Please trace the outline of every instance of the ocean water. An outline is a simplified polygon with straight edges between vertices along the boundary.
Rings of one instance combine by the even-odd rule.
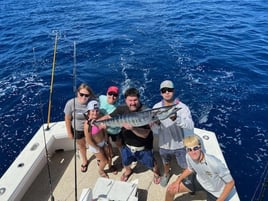
[[[166,79],[174,80],[177,96],[190,107],[196,127],[216,132],[225,158],[235,180],[238,193],[242,201],[253,200],[261,190],[260,185],[264,179],[268,161],[268,140],[267,136],[268,122],[268,4],[263,0],[227,0],[223,1],[213,0],[118,0],[82,1],[60,0],[49,1],[33,0],[29,1],[5,0],[0,3],[0,62],[1,66],[0,77],[0,174],[1,176],[42,124],[47,121],[48,106],[55,39],[57,34],[57,49],[52,99],[51,122],[64,119],[63,109],[66,101],[74,96],[73,87],[86,81],[98,95],[104,93],[109,85],[118,85],[122,93],[129,87],[137,87],[141,92],[143,102],[150,107],[160,99],[159,88],[160,82]],[[119,100],[123,101],[122,94]]]

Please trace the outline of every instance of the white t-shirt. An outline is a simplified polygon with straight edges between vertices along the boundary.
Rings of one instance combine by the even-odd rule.
[[[188,153],[187,155],[186,153],[186,159],[188,167],[191,171],[196,172],[196,177],[201,186],[216,197],[219,197],[223,191],[225,184],[233,180],[229,170],[222,161],[215,157],[215,156],[207,154],[204,154],[204,159],[200,162],[198,163],[192,160]]]
[[[172,121],[169,117],[165,120],[161,121],[160,125],[153,124],[155,125],[151,126],[154,133],[159,135],[159,147],[164,149],[173,150],[183,148],[184,146],[182,141],[184,137],[188,133],[193,134],[194,125],[189,108],[183,103],[181,102],[177,99],[175,99],[173,104],[178,104],[178,107],[182,109],[177,111],[177,115],[176,119],[172,122]],[[164,106],[162,101],[159,102],[153,106],[153,108],[157,108],[162,107]],[[164,126],[168,124],[168,127]]]

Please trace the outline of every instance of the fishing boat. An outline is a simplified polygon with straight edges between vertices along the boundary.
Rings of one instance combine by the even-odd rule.
[[[121,182],[120,177],[122,173],[121,160],[118,153],[113,157],[113,161],[119,169],[119,173],[116,175],[109,173],[109,179],[99,178],[97,162],[93,154],[88,149],[87,154],[89,163],[87,173],[80,172],[81,162],[79,156],[79,150],[77,150],[75,140],[69,140],[64,121],[50,123],[50,115],[53,79],[55,64],[57,41],[57,34],[55,40],[51,82],[49,101],[48,119],[47,123],[42,125],[29,142],[9,167],[0,180],[0,201],[46,201],[50,200],[65,201],[93,201],[105,201],[109,200],[120,201],[164,201],[166,188],[160,186],[153,183],[153,172],[145,168],[138,163],[133,163],[133,174],[129,177],[128,182]],[[202,139],[203,147],[206,153],[215,155],[227,165],[224,158],[215,134],[213,132],[195,128],[193,132]],[[176,201],[201,200],[207,199],[203,192],[198,192],[193,195],[188,193],[180,194],[176,195]],[[174,181],[182,171],[176,164],[175,160],[173,160],[174,164],[171,164],[172,170],[172,175],[170,182]],[[154,151],[158,164],[162,164],[158,152],[158,136],[154,135]],[[148,116],[154,121],[155,114],[147,111],[141,115],[148,120]],[[240,201],[239,197],[234,187],[234,194],[231,201]],[[76,47],[74,42],[74,58],[76,58]],[[160,113],[156,116],[160,119],[164,116]],[[119,123],[123,120],[118,118],[114,123]],[[76,65],[74,61],[74,76],[75,78]],[[135,123],[141,123],[139,120]]]
[[[153,173],[138,164],[133,164],[134,168],[134,172],[127,182],[121,182],[120,177],[122,168],[116,176],[109,172],[109,179],[99,178],[97,163],[93,154],[88,151],[89,164],[87,173],[80,172],[80,162],[78,151],[74,150],[75,146],[73,140],[68,139],[64,121],[56,122],[50,124],[49,129],[47,124],[43,124],[1,178],[0,183],[0,200],[5,201],[33,201],[62,200],[70,201],[77,200],[81,201],[94,200],[130,200],[149,201],[164,200],[165,190],[167,189],[153,183]],[[204,149],[207,153],[215,155],[226,164],[218,142],[215,133],[201,129],[195,128],[193,132],[202,138]],[[178,194],[176,200],[205,200],[205,194],[200,191],[193,195],[187,194]],[[181,171],[174,162],[171,167],[174,167],[173,174],[170,181],[174,180]],[[157,136],[154,137],[155,153],[157,160],[160,160],[157,148]],[[239,201],[239,197],[236,191],[231,201]],[[119,157],[115,155],[113,159],[115,164],[119,161]]]

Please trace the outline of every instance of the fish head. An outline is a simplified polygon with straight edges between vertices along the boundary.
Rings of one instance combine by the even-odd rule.
[[[178,104],[174,105],[165,109],[161,110],[157,113],[157,117],[159,120],[163,120],[171,116],[172,115],[176,114],[181,108],[176,105]]]

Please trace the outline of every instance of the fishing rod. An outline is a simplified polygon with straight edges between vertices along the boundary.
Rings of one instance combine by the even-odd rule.
[[[44,121],[44,114],[41,102],[41,96],[39,92],[38,95],[40,106],[40,110],[42,122],[43,122],[42,125],[43,136],[45,148],[46,162],[48,174],[49,186],[51,201],[54,201],[54,197],[52,187],[52,183],[50,167],[49,162],[49,157],[46,138],[45,134]],[[35,49],[33,48],[34,62],[34,66],[36,70],[36,64],[35,53]]]
[[[73,63],[74,61],[73,72],[73,85],[74,99],[73,104],[74,102],[74,118],[73,116],[74,122],[74,152],[74,163],[75,179],[75,201],[77,201],[77,170],[76,166],[77,168],[76,151],[76,119],[75,121],[76,117],[75,116],[76,112],[75,105],[76,89],[76,44],[74,40],[74,50],[73,50],[74,52],[73,56],[74,58]]]
[[[261,180],[260,178],[259,183],[256,188],[253,196],[252,197],[251,201],[265,201],[265,196],[267,191],[268,183],[268,162],[267,162],[262,175],[261,176]]]
[[[51,80],[50,89],[49,102],[48,111],[47,122],[47,126],[46,130],[49,130],[50,116],[51,111],[52,97],[53,88],[54,76],[55,67],[56,59],[56,53],[57,45],[58,35],[56,32],[55,40],[54,49],[53,62],[52,67]]]

